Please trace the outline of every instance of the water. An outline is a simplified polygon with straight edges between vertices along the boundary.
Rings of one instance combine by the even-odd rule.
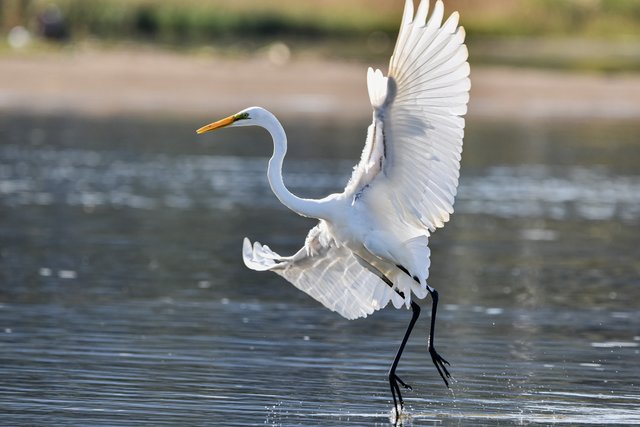
[[[269,244],[282,253],[296,251],[313,221],[297,217],[282,208],[268,189],[265,172],[269,143],[261,130],[239,129],[196,138],[192,131],[202,122],[182,120],[104,119],[3,115],[0,119],[0,419],[1,425],[389,425],[391,399],[385,375],[411,313],[388,308],[366,319],[349,322],[329,312],[273,274],[249,272],[240,259],[241,238],[246,235]],[[397,373],[415,389],[404,393],[409,413],[404,425],[628,425],[640,423],[640,310],[640,228],[640,126],[631,122],[511,123],[470,122],[467,135],[460,192],[452,222],[432,237],[431,284],[439,289],[438,350],[450,363],[455,380],[450,391],[444,387],[427,354],[428,302]],[[366,123],[286,123],[292,145],[285,165],[286,180],[294,192],[313,198],[342,188],[358,155]]]

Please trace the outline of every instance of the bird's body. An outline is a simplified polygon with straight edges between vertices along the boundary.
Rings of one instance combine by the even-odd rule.
[[[373,109],[373,118],[362,154],[344,191],[318,200],[300,198],[289,192],[283,182],[282,165],[287,147],[286,133],[272,113],[260,107],[253,107],[199,129],[200,133],[228,126],[262,126],[272,135],[275,151],[269,162],[268,177],[272,190],[284,205],[301,215],[320,219],[318,225],[310,231],[302,248],[293,256],[280,256],[265,245],[244,239],[243,260],[250,269],[274,271],[330,309],[349,319],[364,317],[384,307],[390,302],[397,308],[404,306],[413,308],[413,316],[388,376],[395,404],[403,405],[399,385],[409,387],[394,374],[397,364],[420,310],[412,297],[419,299],[432,295],[432,312],[429,349],[433,362],[447,385],[447,362],[435,351],[433,340],[438,293],[427,284],[430,252],[428,244],[431,233],[448,221],[451,214],[458,181],[466,107],[470,85],[464,31],[459,25],[456,12],[443,24],[443,3],[438,0],[427,22],[429,0],[422,0],[414,16],[413,0],[407,0],[398,39],[390,64],[388,77],[370,68],[367,75],[368,92]]]

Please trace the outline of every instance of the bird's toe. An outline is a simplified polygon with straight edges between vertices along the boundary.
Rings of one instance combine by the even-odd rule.
[[[450,365],[450,363],[443,358],[436,352],[434,348],[430,348],[429,351],[433,362],[439,374],[443,380],[447,388],[449,388],[448,378],[451,378],[451,375],[445,365]]]

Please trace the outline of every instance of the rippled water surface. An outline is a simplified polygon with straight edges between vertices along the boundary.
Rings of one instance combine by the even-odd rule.
[[[385,375],[411,314],[390,307],[366,319],[348,321],[326,310],[274,274],[246,271],[239,255],[244,235],[267,243],[282,253],[297,251],[313,221],[298,217],[281,207],[268,188],[265,173],[270,146],[265,132],[241,128],[196,138],[192,132],[201,122],[6,116],[0,117],[0,425],[388,425],[392,402]],[[437,327],[439,352],[450,361],[454,381],[450,391],[443,386],[426,352],[429,301],[397,371],[414,389],[404,393],[409,408],[405,425],[640,425],[640,227],[640,125],[624,122],[530,123],[526,124],[471,122],[468,127],[459,195],[452,222],[433,236],[430,284],[439,290],[441,301]],[[291,142],[284,178],[293,191],[311,198],[342,189],[358,156],[366,123],[342,124],[285,122]]]

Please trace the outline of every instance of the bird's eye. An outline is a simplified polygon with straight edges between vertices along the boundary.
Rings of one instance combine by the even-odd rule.
[[[234,118],[236,120],[241,120],[248,119],[249,117],[249,113],[247,112],[243,112],[235,115]]]

